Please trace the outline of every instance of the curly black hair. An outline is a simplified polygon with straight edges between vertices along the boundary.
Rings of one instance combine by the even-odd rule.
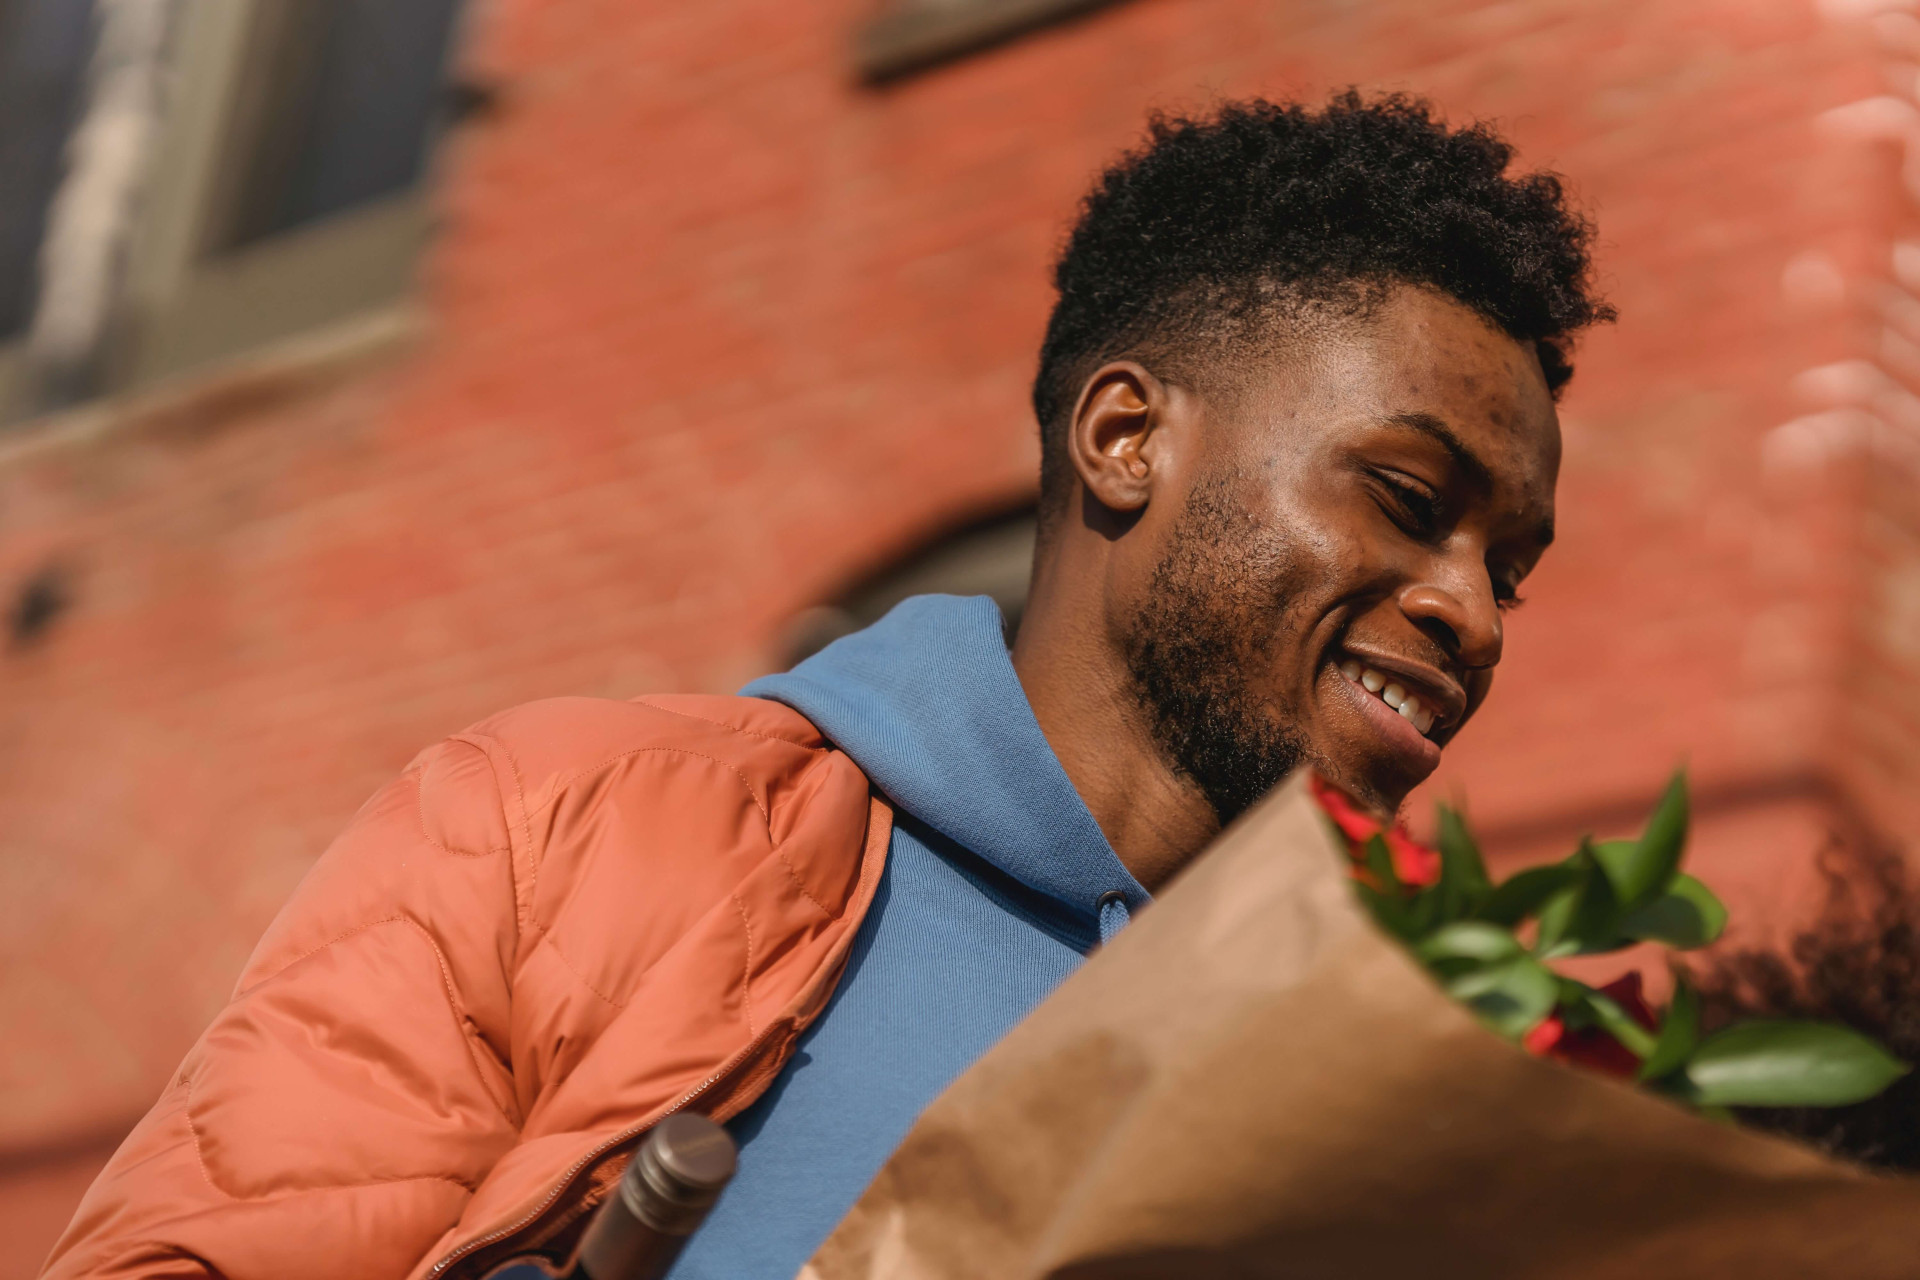
[[[1701,992],[1703,1027],[1708,1030],[1749,1018],[1797,1018],[1840,1023],[1875,1038],[1906,1063],[1920,1063],[1920,886],[1915,885],[1906,858],[1895,848],[1835,843],[1823,855],[1821,865],[1829,895],[1820,916],[1782,952],[1762,948],[1732,952],[1703,965],[1675,966]],[[1745,1123],[1804,1141],[1837,1156],[1880,1169],[1920,1173],[1920,1072],[1913,1071],[1867,1102],[1836,1108],[1740,1108],[1737,1113]]]
[[[1332,304],[1348,314],[1362,314],[1397,283],[1434,287],[1479,312],[1519,341],[1536,343],[1550,387],[1556,394],[1571,374],[1567,342],[1576,331],[1614,315],[1591,291],[1591,222],[1570,208],[1560,180],[1549,172],[1506,177],[1514,149],[1485,123],[1451,130],[1424,100],[1398,95],[1366,99],[1350,88],[1319,109],[1255,99],[1228,103],[1203,118],[1152,116],[1146,143],[1107,169],[1088,196],[1053,273],[1058,295],[1042,347],[1031,400],[1042,431],[1042,505],[1064,496],[1066,423],[1085,378],[1108,359],[1134,357],[1177,380],[1197,376],[1189,362],[1229,341],[1255,336],[1257,324],[1301,303]]]

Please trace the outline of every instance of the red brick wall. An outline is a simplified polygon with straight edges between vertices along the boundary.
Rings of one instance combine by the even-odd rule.
[[[1848,360],[1905,380],[1883,336],[1898,318],[1891,247],[1912,221],[1897,126],[1822,114],[1893,90],[1903,29],[1795,0],[1140,0],[880,92],[849,83],[844,44],[865,0],[803,5],[771,0],[500,0],[485,17],[472,58],[503,86],[501,111],[451,149],[420,334],[352,358],[296,359],[0,441],[0,591],[55,561],[70,570],[74,605],[36,645],[0,655],[0,1009],[8,1031],[0,1124],[0,1201],[61,1201],[149,1099],[220,1001],[252,940],[345,816],[424,743],[502,705],[550,693],[725,689],[766,666],[794,612],[915,535],[1028,490],[1036,460],[1024,391],[1045,313],[1047,256],[1090,173],[1137,134],[1144,109],[1252,92],[1313,94],[1350,82],[1430,93],[1458,117],[1494,116],[1534,162],[1563,170],[1601,220],[1603,278],[1624,319],[1588,343],[1569,399],[1561,542],[1527,591],[1493,703],[1444,771],[1509,852],[1548,849],[1582,825],[1630,822],[1677,759],[1689,758],[1704,801],[1698,864],[1759,922],[1789,912],[1810,884],[1810,855],[1835,825],[1919,821],[1920,538],[1912,478],[1887,451],[1919,434],[1881,394],[1883,452],[1862,449],[1873,428],[1779,427],[1863,396],[1806,374]],[[53,1233],[25,1226],[0,1245],[0,1275],[28,1274]]]

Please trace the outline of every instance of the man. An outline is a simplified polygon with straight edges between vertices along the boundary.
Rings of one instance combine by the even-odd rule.
[[[1200,120],[1156,121],[1146,145],[1102,176],[1064,252],[1033,397],[1043,439],[1042,519],[1029,608],[1010,654],[990,601],[923,597],[739,698],[565,699],[509,711],[428,751],[356,817],[260,944],[231,1002],[90,1193],[49,1267],[51,1276],[474,1276],[519,1256],[563,1257],[641,1133],[667,1111],[692,1107],[729,1122],[742,1145],[740,1175],[675,1269],[678,1277],[789,1277],[842,1215],[925,1104],[1129,918],[1235,815],[1303,763],[1385,812],[1398,806],[1487,694],[1517,588],[1551,540],[1559,441],[1554,406],[1572,334],[1609,313],[1587,291],[1589,231],[1550,176],[1505,177],[1510,151],[1489,129],[1447,130],[1419,103],[1342,96],[1318,112],[1251,101]]]

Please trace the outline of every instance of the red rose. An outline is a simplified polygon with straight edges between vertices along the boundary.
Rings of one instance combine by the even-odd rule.
[[[1315,773],[1309,779],[1313,796],[1347,841],[1350,856],[1358,863],[1364,863],[1366,843],[1376,835],[1384,838],[1397,876],[1403,885],[1414,888],[1423,888],[1438,882],[1441,865],[1439,853],[1416,841],[1399,825],[1387,826],[1361,808],[1344,792]]]
[[[1440,880],[1441,860],[1438,851],[1413,840],[1403,827],[1395,825],[1384,833],[1396,872],[1403,884],[1418,888],[1428,887]]]
[[[1314,773],[1310,775],[1310,786],[1313,796],[1330,818],[1351,843],[1362,845],[1372,836],[1380,833],[1383,825],[1363,811],[1342,791]]]
[[[1569,1031],[1557,1010],[1527,1032],[1520,1043],[1531,1053],[1620,1077],[1632,1077],[1640,1068],[1640,1059],[1604,1029],[1593,1025]],[[1651,1031],[1657,1029],[1657,1018],[1644,1000],[1640,975],[1636,970],[1599,989],[1623,1009],[1628,1015]]]

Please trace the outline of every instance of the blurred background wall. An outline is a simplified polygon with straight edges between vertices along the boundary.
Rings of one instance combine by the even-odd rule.
[[[1533,164],[1561,170],[1601,223],[1601,274],[1622,321],[1587,341],[1567,400],[1561,541],[1527,590],[1493,700],[1428,791],[1460,795],[1503,858],[1558,852],[1577,833],[1632,825],[1677,760],[1690,760],[1701,814],[1695,866],[1726,892],[1749,942],[1809,909],[1825,844],[1902,836],[1920,822],[1920,294],[1918,20],[1900,3],[1785,0],[995,0],[0,0],[0,862],[0,1277],[30,1276],[88,1181],[218,1006],[260,930],[354,807],[424,745],[503,705],[546,695],[733,689],[919,589],[990,590],[1018,609],[1037,452],[1025,394],[1048,304],[1047,261],[1089,177],[1159,108],[1201,107],[1226,94],[1319,95],[1349,83],[1430,94],[1452,118],[1493,117]]]

